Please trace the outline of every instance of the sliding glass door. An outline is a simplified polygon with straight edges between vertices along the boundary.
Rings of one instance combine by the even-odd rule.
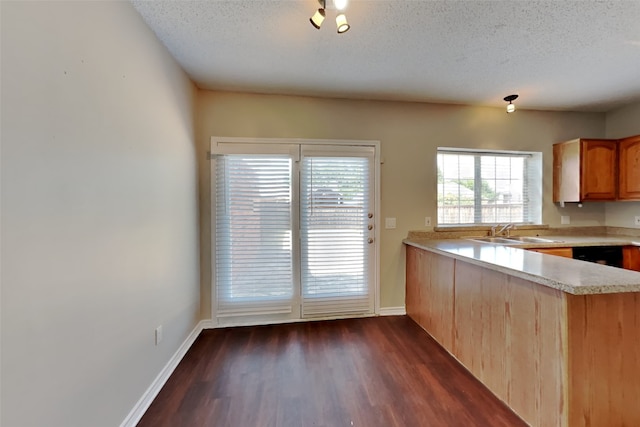
[[[309,144],[272,144],[219,144],[211,149],[215,155],[213,159],[214,242],[214,312],[219,324],[257,323],[305,318],[328,318],[372,314],[374,310],[375,286],[375,188],[374,147],[368,147]]]
[[[301,220],[301,243],[302,317],[307,318],[372,313],[374,295],[370,274],[370,264],[375,255],[373,226],[374,221],[371,203],[373,199],[373,149],[361,149],[329,147],[303,147],[302,152],[300,212]]]
[[[227,316],[285,314],[291,313],[294,297],[294,276],[292,234],[292,161],[288,155],[222,155],[217,158],[216,245],[217,314],[221,317]]]

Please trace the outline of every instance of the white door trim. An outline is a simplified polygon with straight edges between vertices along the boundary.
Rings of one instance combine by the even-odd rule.
[[[380,309],[380,215],[380,166],[381,162],[380,151],[381,144],[379,140],[343,140],[321,139],[281,138],[254,138],[212,136],[210,140],[210,153],[220,153],[225,151],[225,144],[263,144],[296,145],[324,145],[347,146],[365,146],[374,147],[374,189],[375,193],[374,209],[375,263],[373,267],[374,281],[374,313],[379,315]],[[211,257],[210,261],[211,269],[211,322],[217,326],[216,308],[215,269],[215,226],[216,222],[214,205],[216,197],[215,190],[215,162],[210,159],[210,227]]]

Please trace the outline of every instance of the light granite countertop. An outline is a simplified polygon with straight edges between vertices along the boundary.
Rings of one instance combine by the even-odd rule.
[[[640,292],[640,272],[634,271],[525,250],[532,248],[593,246],[618,246],[631,245],[640,246],[640,237],[615,235],[616,236],[579,236],[543,235],[544,238],[554,240],[554,243],[547,243],[504,245],[478,242],[464,238],[435,240],[410,236],[402,242],[406,244],[464,261],[576,295],[630,292]]]

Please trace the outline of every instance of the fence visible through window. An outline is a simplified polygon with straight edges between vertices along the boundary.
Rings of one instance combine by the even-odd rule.
[[[532,223],[539,222],[541,214],[541,153],[490,151],[478,151],[459,149],[439,148],[437,156],[437,202],[438,224],[476,224],[505,222],[518,223]]]

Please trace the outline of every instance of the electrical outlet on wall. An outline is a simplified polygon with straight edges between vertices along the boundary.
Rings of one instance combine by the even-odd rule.
[[[425,226],[429,226],[433,225],[431,223],[431,217],[425,217]]]
[[[566,215],[562,215],[564,216],[561,216],[561,223],[562,225],[566,225],[570,224],[570,216]]]
[[[635,226],[640,226],[640,216],[635,216]]]

